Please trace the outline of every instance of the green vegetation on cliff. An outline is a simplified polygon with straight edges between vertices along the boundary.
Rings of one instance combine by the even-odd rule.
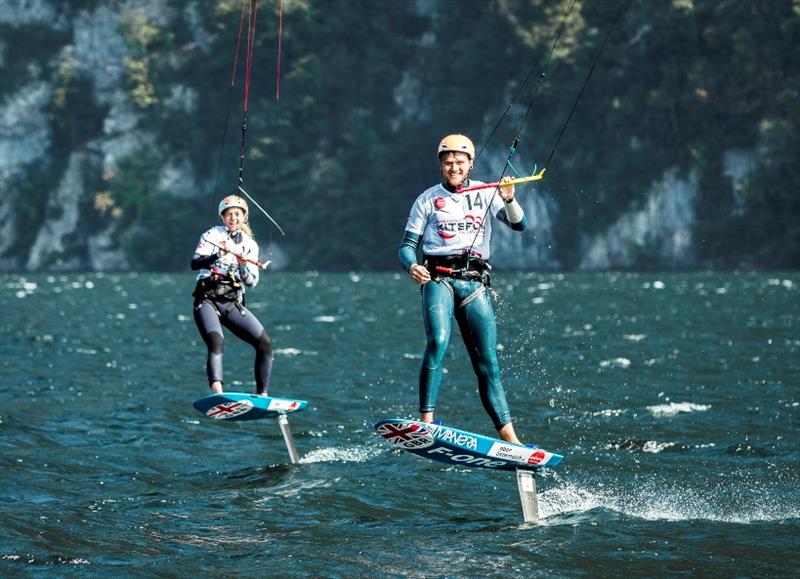
[[[480,148],[528,73],[534,75],[476,166],[477,177],[496,178],[526,106],[555,30],[572,0],[462,0],[458,1],[298,0],[285,3],[280,101],[275,99],[278,2],[264,1],[259,15],[248,122],[245,186],[288,230],[283,239],[254,213],[254,228],[262,244],[279,243],[293,268],[396,268],[395,252],[412,199],[438,179],[433,150],[442,134],[458,131],[473,136]],[[800,137],[800,8],[790,0],[676,0],[660,2],[632,0],[615,30],[539,188],[555,204],[552,256],[566,268],[579,265],[589,239],[608,230],[624,214],[644,206],[649,189],[671,169],[699,183],[692,224],[693,262],[675,263],[647,244],[637,248],[637,267],[677,266],[795,268],[800,266]],[[118,242],[138,268],[184,268],[198,233],[213,221],[217,199],[237,186],[243,71],[232,94],[228,91],[241,6],[238,0],[209,2],[166,3],[163,15],[112,2],[113,7],[131,9],[121,17],[119,33],[126,44],[124,91],[137,117],[136,129],[152,136],[147,145],[119,161],[112,175],[88,169],[85,207],[93,214],[85,221],[98,230],[116,222]],[[52,142],[48,163],[27,167],[26,194],[18,203],[24,234],[12,250],[24,258],[34,229],[44,220],[45,182],[57,183],[69,153],[101,137],[109,106],[99,104],[89,79],[58,52],[69,43],[69,32],[41,24],[3,25],[3,98],[24,86],[37,66],[41,76],[55,79],[50,107]],[[587,2],[578,0],[537,96],[517,153],[526,165],[545,162],[620,5],[616,2]],[[166,165],[181,168],[196,189],[192,197],[156,188]],[[148,232],[155,219],[170,249],[154,250]],[[73,7],[71,15],[89,14],[104,2],[87,2]],[[217,168],[229,98],[230,115],[219,177]]]

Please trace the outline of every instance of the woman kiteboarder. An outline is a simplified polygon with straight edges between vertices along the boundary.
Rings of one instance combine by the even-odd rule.
[[[194,320],[208,350],[207,361],[207,372],[209,385],[213,393],[223,393],[223,353],[224,345],[223,326],[255,348],[255,370],[256,394],[267,396],[272,365],[272,344],[261,323],[244,305],[245,288],[254,288],[259,280],[259,269],[267,266],[258,262],[259,248],[248,225],[248,205],[242,197],[230,194],[220,202],[218,212],[224,225],[212,227],[201,236],[191,263],[192,270],[199,270],[194,296]]]

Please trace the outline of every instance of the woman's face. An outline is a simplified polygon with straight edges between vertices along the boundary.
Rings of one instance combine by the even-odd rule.
[[[452,187],[458,188],[467,178],[472,168],[472,162],[467,154],[462,152],[446,152],[440,158],[440,166],[443,178]]]
[[[222,221],[229,232],[234,233],[239,230],[240,226],[244,221],[245,215],[243,210],[238,207],[232,207],[225,210],[222,214]]]

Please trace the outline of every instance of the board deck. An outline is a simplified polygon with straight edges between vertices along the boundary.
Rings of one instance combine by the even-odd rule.
[[[193,405],[198,411],[215,420],[240,421],[267,418],[275,418],[282,414],[286,414],[302,410],[308,405],[308,401],[293,399],[260,396],[244,393],[233,393],[227,392],[223,394],[212,394],[196,400]]]
[[[563,460],[563,456],[537,447],[527,447],[443,425],[429,424],[413,420],[396,418],[380,421],[375,426],[377,433],[398,448],[429,459],[449,464],[503,470],[524,470],[535,471],[545,467],[554,467]]]

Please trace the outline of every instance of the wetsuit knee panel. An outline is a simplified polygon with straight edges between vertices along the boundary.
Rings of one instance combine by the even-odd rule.
[[[271,356],[272,352],[272,345],[271,341],[266,333],[267,332],[263,330],[256,344],[256,349],[270,356]]]
[[[213,354],[222,354],[224,350],[224,338],[222,334],[215,331],[213,331],[208,333],[205,337],[206,342],[209,352]]]
[[[427,336],[427,344],[429,348],[446,348],[449,342],[450,332],[447,330],[443,329],[438,331],[431,331]]]

